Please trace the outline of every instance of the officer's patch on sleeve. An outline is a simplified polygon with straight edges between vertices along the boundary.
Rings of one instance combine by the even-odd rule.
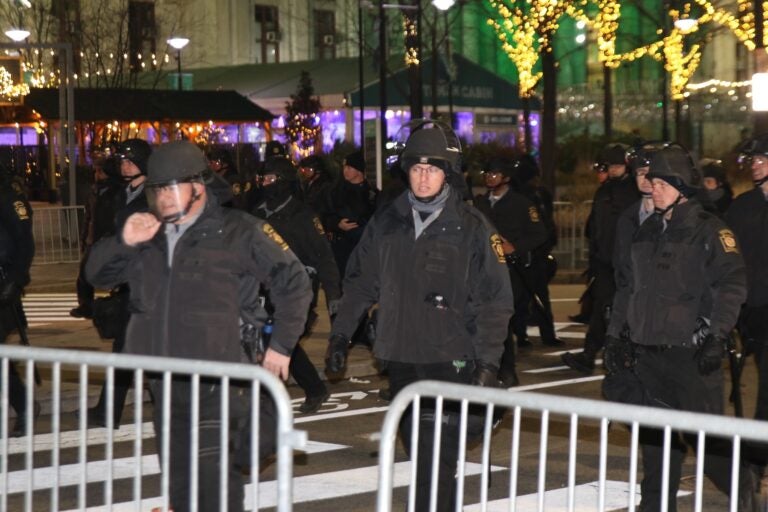
[[[22,201],[15,201],[13,205],[16,213],[20,221],[21,220],[29,220],[29,213],[25,205]]]
[[[288,244],[282,238],[274,229],[271,225],[265,223],[263,226],[263,231],[268,238],[269,238],[281,247],[282,250],[285,251],[289,249]]]
[[[325,232],[322,225],[318,217],[313,217],[313,224],[316,230],[320,235],[324,236]]]
[[[492,249],[496,255],[499,262],[504,264],[506,261],[503,249],[503,246],[501,238],[498,234],[493,234],[490,238],[490,243]]]
[[[540,221],[540,216],[538,211],[536,207],[534,206],[530,206],[528,210],[530,221],[536,223]]]
[[[728,253],[739,253],[739,251],[735,236],[730,229],[721,229],[718,234],[721,243],[725,252]]]
[[[241,186],[239,183],[235,183],[232,185],[232,189],[233,195],[238,196],[241,192]]]

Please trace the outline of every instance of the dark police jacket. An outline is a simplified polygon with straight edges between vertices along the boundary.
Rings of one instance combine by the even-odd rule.
[[[320,220],[309,207],[294,197],[290,197],[283,207],[270,215],[267,220],[265,209],[256,208],[253,213],[258,217],[266,220],[288,244],[299,260],[306,266],[314,269],[325,293],[327,301],[336,300],[341,297],[340,278],[337,266]]]
[[[759,187],[738,196],[727,211],[725,217],[725,221],[733,230],[740,244],[747,270],[747,277],[748,292],[746,304],[751,307],[768,306],[768,199]]]
[[[526,197],[509,188],[504,195],[491,207],[490,192],[475,198],[475,206],[484,213],[501,236],[515,247],[515,254],[522,256],[526,254],[531,254],[546,243],[548,239],[547,229],[542,221],[541,214],[537,207]]]
[[[125,352],[143,354],[234,362],[245,362],[240,343],[239,319],[264,318],[257,299],[261,283],[271,290],[272,301],[275,306],[274,327],[270,347],[282,354],[289,355],[303,330],[311,295],[309,280],[303,266],[271,226],[245,212],[221,207],[210,199],[200,216],[177,241],[173,256],[173,265],[169,268],[165,230],[163,225],[152,240],[134,247],[126,246],[119,237],[104,238],[94,246],[86,266],[87,279],[97,287],[110,287],[123,282],[129,282],[131,318],[127,329]]]
[[[35,250],[32,229],[32,210],[20,185],[16,181],[11,182],[0,179],[0,264],[8,279],[12,280],[21,287],[26,286],[30,280],[29,270],[33,259]]]
[[[698,201],[690,200],[673,208],[672,216],[665,230],[661,217],[655,214],[641,225],[633,237],[630,253],[631,263],[626,282],[617,289],[608,335],[618,336],[626,322],[632,342],[643,345],[691,346],[693,333],[697,330],[697,319],[706,317],[710,322],[710,333],[726,338],[736,323],[740,307],[746,297],[745,267],[740,251],[733,234],[720,219],[704,210]]]
[[[499,366],[509,319],[513,313],[513,298],[500,240],[481,213],[465,204],[452,189],[441,214],[415,239],[413,212],[406,192],[374,215],[349,261],[343,287],[344,292],[338,314],[333,326],[333,333],[349,337],[355,330],[364,311],[375,303],[380,303],[374,355],[381,360],[409,363],[441,363],[459,360],[477,360]]]
[[[610,267],[612,263],[615,240],[616,225],[620,215],[633,203],[640,197],[634,180],[628,174],[618,179],[608,179],[597,190],[594,197],[589,223],[588,235],[590,244],[590,263]]]

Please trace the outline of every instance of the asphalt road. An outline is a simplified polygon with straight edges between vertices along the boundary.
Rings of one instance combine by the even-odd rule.
[[[294,511],[371,511],[375,506],[379,433],[387,403],[379,398],[378,391],[386,383],[376,373],[366,349],[356,348],[350,359],[350,375],[330,385],[332,396],[315,415],[301,415],[297,409],[304,395],[293,383],[287,387],[294,400],[297,427],[308,432],[310,443],[307,452],[297,452],[294,461]],[[567,418],[553,418],[549,427],[545,479],[540,481],[540,418],[526,415],[522,420],[518,496],[522,496],[518,510],[536,510],[536,492],[542,482],[546,492],[547,510],[563,510],[569,451]],[[115,510],[133,510],[131,474],[137,462],[133,457],[132,405],[126,409],[121,428],[114,433],[112,479],[103,461],[107,450],[106,429],[90,428],[87,434],[88,471],[87,504],[101,511],[106,488],[110,485]],[[37,392],[44,411],[37,423],[34,444],[34,490],[27,504],[26,439],[14,439],[9,442],[8,510],[44,510],[50,510],[55,481],[49,444],[51,427],[50,403],[45,400],[51,386],[46,382]],[[99,340],[89,322],[69,319],[66,314],[73,300],[72,294],[56,295],[28,294],[25,304],[31,323],[30,334],[33,345],[109,351],[110,347]],[[534,335],[534,347],[519,353],[520,387],[509,392],[532,390],[565,397],[600,398],[601,368],[592,376],[582,376],[561,365],[558,350],[542,346]],[[78,506],[78,451],[81,444],[77,431],[77,403],[73,396],[62,404],[61,431],[67,447],[61,452],[57,510],[75,510]],[[578,437],[576,510],[596,510],[596,481],[598,477],[598,424],[580,426]],[[491,500],[501,500],[509,493],[511,423],[508,417],[494,433],[491,451],[492,474],[489,495]],[[567,342],[566,349],[580,350],[586,327],[565,322],[567,315],[576,312],[580,285],[554,285],[552,295],[559,336]],[[608,504],[626,503],[627,459],[627,434],[622,426],[611,427],[608,478],[611,482]],[[150,510],[160,485],[152,428],[147,422],[144,426],[143,490],[145,499],[141,510]],[[320,365],[328,328],[325,318],[317,325],[314,336],[305,343],[311,358]],[[747,416],[753,412],[756,389],[754,371],[751,364],[747,367],[742,388]],[[706,510],[726,510],[725,497],[705,485]],[[480,479],[476,472],[467,479],[467,506],[479,501]],[[694,457],[687,458],[683,490],[692,488]],[[267,467],[259,477],[264,486],[274,479],[274,467]],[[405,503],[405,486],[395,488],[395,502]],[[470,450],[467,461],[480,463],[480,447]],[[99,388],[97,379],[88,391],[93,405]],[[144,421],[151,417],[151,404],[142,401]],[[262,507],[270,505],[270,492],[263,487]],[[406,461],[402,447],[398,445],[396,461]],[[75,382],[75,375],[65,375],[65,381]],[[48,382],[49,369],[43,368],[43,378]],[[506,504],[492,502],[491,511]]]

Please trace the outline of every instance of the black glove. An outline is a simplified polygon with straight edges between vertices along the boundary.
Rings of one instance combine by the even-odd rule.
[[[11,304],[17,300],[21,295],[21,287],[14,281],[9,279],[0,284],[0,306],[5,306]]]
[[[345,336],[341,334],[335,334],[330,337],[325,356],[325,362],[327,371],[334,373],[342,372],[346,368],[346,364],[349,345],[349,339]]]
[[[603,360],[603,364],[609,376],[634,367],[634,353],[632,345],[629,341],[622,340],[613,336],[607,336],[604,352]]]
[[[694,358],[697,363],[700,375],[708,375],[721,367],[723,358],[725,354],[725,348],[727,344],[727,339],[712,334],[708,334],[695,353]]]
[[[475,368],[472,377],[472,385],[495,388],[499,386],[498,374],[499,370],[495,365],[480,361],[475,361]]]

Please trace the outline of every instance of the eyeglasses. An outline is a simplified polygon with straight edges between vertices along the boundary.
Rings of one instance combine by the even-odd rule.
[[[438,167],[430,165],[417,165],[412,166],[409,170],[410,174],[417,175],[423,175],[434,176],[443,171]]]

